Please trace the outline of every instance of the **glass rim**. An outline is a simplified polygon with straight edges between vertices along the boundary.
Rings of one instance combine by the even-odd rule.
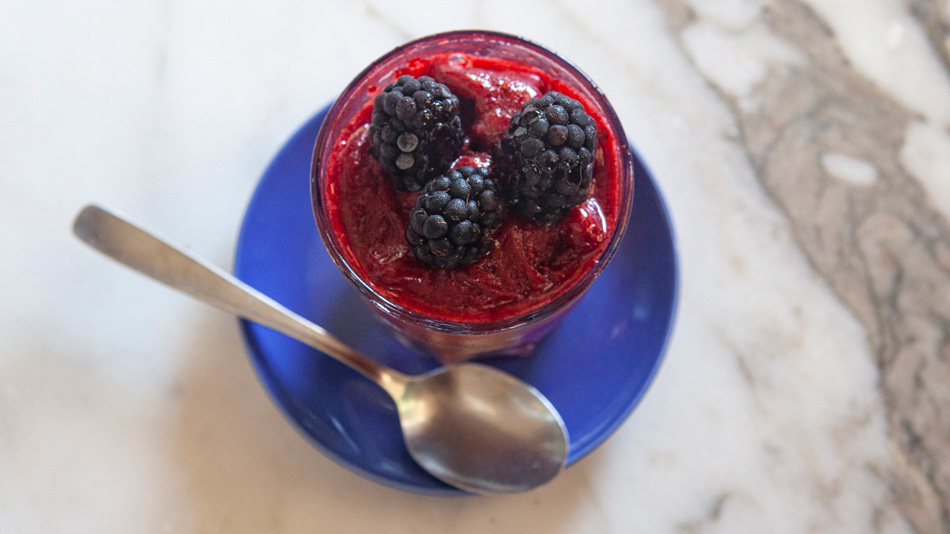
[[[310,173],[312,209],[321,238],[336,266],[368,302],[381,311],[437,332],[459,334],[492,334],[536,323],[571,305],[580,298],[599,276],[615,254],[625,234],[632,208],[634,173],[632,152],[619,118],[603,91],[585,72],[558,52],[524,37],[490,30],[455,30],[425,36],[397,46],[374,60],[354,77],[328,109],[314,145]],[[352,96],[355,89],[379,64],[407,49],[432,41],[451,39],[461,40],[467,38],[482,38],[513,42],[549,57],[585,83],[613,130],[615,143],[619,151],[618,173],[622,178],[617,222],[610,243],[591,268],[568,288],[551,300],[527,313],[508,318],[479,322],[462,322],[437,319],[405,308],[387,298],[359,276],[346,260],[330,231],[322,208],[324,196],[320,186],[322,152],[329,140],[329,125]]]

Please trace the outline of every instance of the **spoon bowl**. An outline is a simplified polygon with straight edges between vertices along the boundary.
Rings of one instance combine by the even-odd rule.
[[[484,365],[469,363],[447,366],[422,375],[408,376],[378,363],[344,344],[320,327],[305,319],[210,263],[112,213],[96,206],[87,206],[77,216],[73,226],[75,235],[95,249],[137,271],[216,307],[269,327],[319,350],[358,371],[388,392],[396,404],[407,450],[421,467],[443,482],[473,493],[484,494],[526,491],[550,481],[564,468],[568,454],[568,438],[566,428],[558,412],[538,390],[512,376]]]
[[[563,469],[568,451],[568,443],[563,421],[549,401],[534,388],[507,374],[487,366],[470,363],[440,368],[409,380],[404,393],[396,402],[407,448],[414,460],[436,478],[467,491],[475,493],[509,493],[525,491],[549,481]]]

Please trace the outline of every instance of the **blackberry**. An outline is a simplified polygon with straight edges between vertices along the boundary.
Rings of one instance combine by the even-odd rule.
[[[529,100],[511,119],[508,131],[499,143],[500,161],[503,170],[501,180],[511,209],[521,217],[547,224],[556,223],[573,207],[582,203],[587,199],[593,172],[593,162],[597,144],[597,129],[595,120],[586,113],[581,103],[558,92],[548,92],[542,97]]]
[[[406,236],[415,256],[421,261],[432,267],[447,269],[470,265],[489,252],[494,245],[493,236],[504,216],[505,204],[493,179],[489,178],[489,169],[464,166],[433,179],[426,184],[409,215],[409,225]]]
[[[375,97],[369,134],[372,141],[371,153],[391,177],[396,188],[403,191],[419,191],[429,179],[446,171],[459,155],[463,137],[459,112],[461,106],[457,97],[445,86],[425,75],[417,79],[405,74],[389,85]]]

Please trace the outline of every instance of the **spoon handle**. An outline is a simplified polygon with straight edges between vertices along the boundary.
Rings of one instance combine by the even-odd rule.
[[[405,386],[406,376],[394,370],[379,364],[344,344],[317,325],[303,318],[219,268],[194,255],[99,207],[90,205],[85,207],[75,219],[73,230],[77,237],[97,250],[127,266],[156,280],[193,296],[211,305],[276,330],[323,352],[360,372],[397,397]]]

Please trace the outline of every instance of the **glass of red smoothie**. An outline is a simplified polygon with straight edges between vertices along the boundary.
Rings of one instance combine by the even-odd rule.
[[[392,50],[361,72],[329,109],[315,144],[311,174],[312,201],[317,226],[332,259],[378,317],[406,344],[434,355],[448,363],[485,355],[527,355],[578,301],[610,261],[624,234],[633,195],[632,155],[619,120],[605,96],[583,72],[555,52],[515,36],[485,31],[458,31],[425,37]],[[590,197],[553,226],[507,217],[497,232],[495,248],[475,264],[451,270],[433,269],[415,258],[406,239],[407,217],[419,193],[397,191],[371,154],[368,133],[374,97],[389,84],[403,75],[428,76],[447,86],[459,98],[465,141],[455,166],[491,166],[499,140],[508,130],[510,118],[528,100],[554,90],[580,101],[597,123],[597,145]]]

